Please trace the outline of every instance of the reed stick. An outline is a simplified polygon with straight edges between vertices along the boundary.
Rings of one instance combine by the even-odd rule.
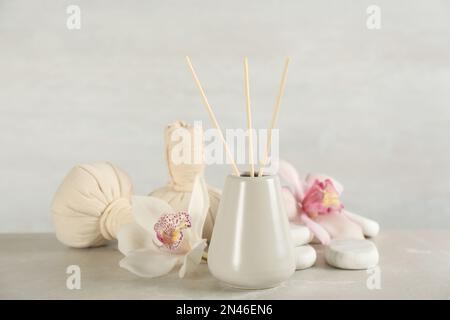
[[[267,164],[268,159],[271,148],[272,140],[272,131],[275,127],[277,118],[281,103],[282,95],[283,97],[286,81],[290,60],[289,56],[285,61],[285,64],[281,79],[281,81],[274,109],[273,110],[271,121],[267,134],[267,142],[265,150],[264,159],[259,171],[258,175],[260,178],[263,174],[264,168]]]
[[[221,129],[214,113],[209,103],[205,93],[191,62],[190,58],[186,55],[186,60],[192,74],[195,82],[199,90],[204,104],[206,108],[210,118],[214,126],[219,132],[219,136],[225,148],[227,156],[231,162],[235,175],[240,176],[240,173],[229,147],[224,137]]]
[[[244,88],[246,99],[247,124],[248,130],[249,157],[250,165],[250,176],[253,177],[255,176],[254,160],[253,149],[253,132],[252,119],[251,106],[250,97],[249,80],[248,59],[249,58],[245,57],[244,62]]]

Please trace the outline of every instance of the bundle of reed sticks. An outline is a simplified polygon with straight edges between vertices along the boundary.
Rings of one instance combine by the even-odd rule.
[[[267,142],[263,158],[256,176],[263,177],[264,168],[267,164],[271,148],[272,140],[272,132],[275,127],[282,99],[284,92],[290,59],[286,58],[279,88],[267,134]],[[213,125],[217,129],[220,138],[225,148],[226,154],[230,161],[235,175],[240,176],[241,174],[237,166],[228,144],[225,139],[221,128],[218,122],[214,112],[208,100],[190,59],[187,55],[186,60],[195,82],[200,92],[202,99]],[[253,130],[251,106],[249,83],[248,57],[244,58],[244,90],[246,98],[246,107],[249,149],[250,176],[255,178],[255,171],[253,149]]]

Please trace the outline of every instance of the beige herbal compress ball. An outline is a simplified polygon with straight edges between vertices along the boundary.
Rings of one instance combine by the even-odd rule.
[[[192,190],[196,175],[200,174],[203,177],[205,166],[203,160],[203,133],[201,128],[190,125],[181,121],[176,121],[166,127],[165,134],[165,150],[170,180],[167,185],[150,193],[151,196],[155,196],[168,202],[175,210],[184,211],[188,209]],[[220,199],[220,190],[219,190],[208,185],[208,190],[210,206],[205,222],[203,230],[203,237],[210,240],[213,227]]]
[[[131,182],[127,174],[115,166],[107,162],[97,162],[97,163],[78,165],[72,168],[59,187],[55,195],[51,206],[52,216],[58,240],[67,246],[80,248],[93,247],[103,245],[109,240],[115,239],[121,226],[133,221],[131,206],[131,198],[133,190]]]

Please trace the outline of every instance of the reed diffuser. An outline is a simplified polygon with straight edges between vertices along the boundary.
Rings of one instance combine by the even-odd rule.
[[[249,171],[241,174],[232,155],[218,122],[190,60],[187,56],[187,62],[213,125],[218,131],[228,157],[231,161],[234,174],[227,176],[217,214],[208,253],[208,267],[212,274],[218,279],[231,286],[246,289],[260,289],[273,287],[288,279],[295,271],[294,250],[289,229],[287,216],[282,198],[279,180],[277,175],[267,175],[262,172],[269,158],[272,139],[272,131],[275,126],[284,90],[289,63],[289,58],[286,61],[278,93],[269,128],[264,158],[258,172],[255,171],[253,154],[252,117],[249,83],[248,58],[244,58],[244,89],[246,101],[246,110],[249,146],[248,150],[250,166]]]

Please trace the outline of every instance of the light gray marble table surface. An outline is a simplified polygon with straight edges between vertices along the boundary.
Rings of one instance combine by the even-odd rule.
[[[315,266],[309,269],[296,272],[293,277],[278,287],[272,289],[247,291],[230,288],[216,280],[209,274],[206,263],[201,265],[197,274],[190,278],[179,280],[176,273],[157,279],[142,279],[119,267],[118,263],[122,256],[116,249],[115,245],[92,249],[76,249],[68,248],[59,243],[53,234],[0,234],[0,299],[7,299],[399,299],[450,299],[450,230],[385,230],[374,240],[378,247],[381,258],[376,280],[373,274],[366,271],[355,271],[337,270],[326,265],[323,259],[322,248],[316,246],[318,253],[318,260]],[[67,277],[66,270],[69,265],[78,265],[81,269],[81,290],[69,290],[66,286]],[[379,278],[379,289],[373,286]]]

